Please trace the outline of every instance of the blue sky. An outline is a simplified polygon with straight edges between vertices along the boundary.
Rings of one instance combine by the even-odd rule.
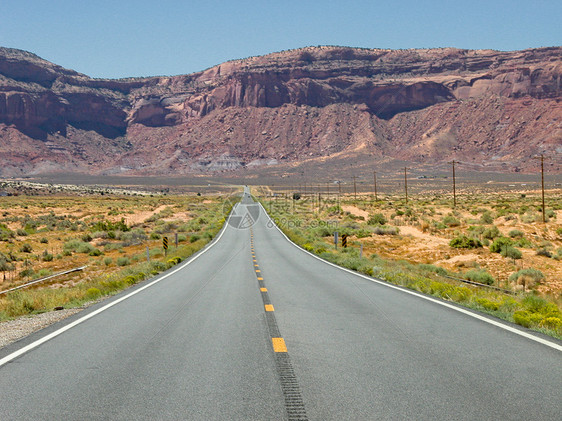
[[[404,48],[453,47],[475,49],[515,50],[536,47],[562,45],[562,0],[535,1],[505,0],[474,1],[438,0],[366,1],[360,0],[338,1],[287,0],[267,1],[198,1],[162,0],[158,1],[80,0],[1,0],[0,46],[27,50],[55,63],[95,77],[113,77],[171,75],[196,72],[228,60],[313,45],[338,45],[373,48]]]

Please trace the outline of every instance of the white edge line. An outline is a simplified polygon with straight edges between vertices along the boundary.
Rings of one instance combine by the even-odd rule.
[[[405,288],[396,286],[387,282],[382,281],[351,270],[347,268],[339,266],[331,262],[327,261],[312,253],[304,249],[289,239],[287,235],[281,230],[269,215],[261,203],[260,206],[271,222],[278,230],[288,242],[300,250],[319,260],[324,263],[362,278],[379,284],[432,302],[462,313],[500,328],[532,340],[562,352],[562,346],[555,343],[520,330],[513,327],[488,318],[473,312],[467,309],[461,308],[456,306],[416,292]]]
[[[8,355],[0,360],[0,367],[37,347],[74,327],[129,298],[150,287],[160,282],[170,276],[183,269],[188,265],[192,263],[209,250],[217,243],[226,231],[230,214],[228,218],[225,222],[223,228],[220,233],[216,238],[197,254],[171,272],[155,280],[108,304],[65,326],[18,350]]]

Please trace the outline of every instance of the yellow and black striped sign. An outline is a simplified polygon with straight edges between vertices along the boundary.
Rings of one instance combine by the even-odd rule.
[[[169,237],[165,236],[163,238],[163,246],[164,250],[168,250],[168,238]]]
[[[342,234],[341,239],[342,243],[342,247],[345,248],[347,247],[347,239],[348,235],[344,234]]]

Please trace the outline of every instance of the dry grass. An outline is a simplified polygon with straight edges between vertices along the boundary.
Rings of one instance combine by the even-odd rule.
[[[219,231],[223,218],[223,199],[219,196],[208,197],[186,196],[137,196],[50,196],[46,197],[13,196],[0,198],[0,227],[3,231],[3,239],[0,243],[0,266],[4,260],[4,271],[0,273],[0,290],[5,290],[45,275],[87,265],[84,271],[57,277],[33,287],[0,296],[0,320],[30,313],[46,311],[58,306],[73,306],[117,291],[167,268],[201,248]],[[162,247],[162,236],[168,236],[170,247],[166,257]],[[150,255],[150,263],[147,263],[147,247]],[[178,249],[175,245],[176,232],[178,236]]]

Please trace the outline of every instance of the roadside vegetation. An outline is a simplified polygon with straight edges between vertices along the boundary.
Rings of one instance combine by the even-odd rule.
[[[375,201],[372,196],[335,195],[320,197],[301,193],[285,192],[274,194],[265,188],[258,193],[264,206],[290,239],[305,249],[328,261],[385,281],[441,298],[562,339],[562,203],[556,199],[560,195],[552,194],[546,205],[547,223],[542,223],[541,209],[536,196],[516,194],[489,194],[466,197],[453,208],[450,199],[441,195],[410,197],[408,202],[397,196],[387,196]],[[347,235],[347,248],[342,248],[341,235]],[[339,238],[337,250],[334,243],[335,230]],[[462,280],[480,284],[475,286]]]
[[[61,196],[42,197],[20,196],[3,197],[0,202],[0,291],[4,291],[30,281],[71,269],[86,266],[84,270],[56,277],[29,287],[0,295],[0,321],[24,315],[44,312],[59,308],[70,308],[111,295],[174,266],[202,248],[215,237],[223,225],[225,212],[223,198],[218,196],[184,196],[164,195],[131,197],[123,195]],[[165,253],[162,242],[164,236],[168,236],[169,248]]]

